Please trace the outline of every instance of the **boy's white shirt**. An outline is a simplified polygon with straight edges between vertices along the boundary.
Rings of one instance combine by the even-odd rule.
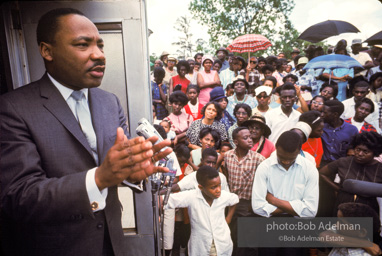
[[[239,201],[238,195],[222,190],[219,198],[213,200],[211,207],[207,202],[203,196],[199,188],[188,191],[184,191],[177,193],[171,194],[165,209],[182,208],[187,207],[190,219],[191,227],[191,234],[188,246],[189,254],[190,256],[203,255],[209,255],[213,239],[214,241],[218,255],[227,256],[231,256],[233,247],[233,245],[230,234],[230,230],[225,219],[225,207],[237,204]]]

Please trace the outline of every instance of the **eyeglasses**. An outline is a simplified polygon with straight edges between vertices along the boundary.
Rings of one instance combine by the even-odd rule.
[[[312,101],[312,104],[324,105],[324,103],[322,102]]]
[[[176,63],[176,61],[170,60],[168,60],[168,63]]]
[[[270,96],[258,96],[260,95],[256,96],[257,98],[261,99],[265,99],[269,97]]]
[[[250,61],[251,64],[257,64],[257,62],[255,61]]]

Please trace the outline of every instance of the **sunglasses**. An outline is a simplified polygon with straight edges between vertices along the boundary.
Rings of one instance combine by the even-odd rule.
[[[250,61],[251,64],[257,64],[257,62],[255,61]]]
[[[265,99],[269,97],[270,96],[255,96],[260,99]]]

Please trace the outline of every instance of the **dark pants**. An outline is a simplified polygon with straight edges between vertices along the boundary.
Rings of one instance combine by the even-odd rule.
[[[239,203],[237,204],[235,212],[230,225],[231,232],[231,236],[233,243],[233,251],[232,255],[235,256],[256,256],[258,255],[257,248],[251,248],[237,247],[238,239],[237,221],[238,217],[254,217],[255,215],[253,212],[251,204],[251,200],[248,200],[240,199]]]

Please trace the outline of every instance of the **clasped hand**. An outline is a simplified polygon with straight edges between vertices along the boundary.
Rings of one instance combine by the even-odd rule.
[[[122,128],[117,128],[117,136],[114,144],[110,149],[101,165],[96,169],[95,176],[95,180],[98,187],[101,190],[105,188],[120,184],[123,180],[127,180],[130,182],[138,182],[157,172],[169,172],[168,168],[154,166],[154,162],[155,162],[163,158],[172,152],[172,148],[168,148],[160,153],[161,149],[171,144],[170,140],[165,140],[155,145],[154,144],[158,139],[155,135],[146,140],[142,137],[133,138],[128,140]]]

